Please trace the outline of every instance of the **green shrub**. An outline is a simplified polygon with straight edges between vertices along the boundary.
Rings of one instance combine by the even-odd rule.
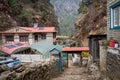
[[[23,9],[20,15],[18,16],[23,23],[23,24],[28,25],[28,20],[31,14],[30,15],[30,11],[28,11],[24,9]]]
[[[13,15],[14,14],[18,14],[19,6],[18,8],[17,1],[19,0],[8,0],[8,5],[11,7]]]
[[[87,6],[81,3],[80,6],[80,8],[78,10],[79,13],[86,13],[88,8]]]

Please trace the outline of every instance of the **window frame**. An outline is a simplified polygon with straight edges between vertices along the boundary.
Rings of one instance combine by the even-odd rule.
[[[47,35],[46,33],[42,33],[41,35],[41,39],[46,39],[47,38],[46,34]]]
[[[6,35],[5,38],[6,42],[14,42],[14,35]]]
[[[110,29],[113,30],[120,30],[120,23],[118,26],[114,26],[114,9],[118,7],[120,7],[120,1],[119,1],[115,3],[111,6],[110,7]],[[120,14],[118,19],[120,20]],[[119,20],[119,22],[120,22],[120,21]]]
[[[29,40],[28,36],[26,35],[19,35],[19,41],[22,42],[28,42]]]

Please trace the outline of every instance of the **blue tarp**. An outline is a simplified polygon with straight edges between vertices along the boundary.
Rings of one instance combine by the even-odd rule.
[[[0,61],[0,64],[5,64],[15,61],[12,59],[8,59],[6,60]]]
[[[6,60],[0,61],[0,63],[1,65],[6,64],[9,68],[13,68],[15,66],[22,63],[20,62],[22,61],[16,60],[11,59],[13,58],[7,58]]]
[[[10,68],[13,68],[15,66],[22,63],[20,62],[22,61],[16,61],[14,62],[9,63],[6,65]]]

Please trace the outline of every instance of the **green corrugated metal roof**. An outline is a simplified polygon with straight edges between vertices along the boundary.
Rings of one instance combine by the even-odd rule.
[[[58,44],[54,46],[56,47],[55,48],[61,52],[62,52],[62,46]]]
[[[31,45],[29,46],[34,49],[35,49],[40,52],[43,54],[41,55],[45,55],[43,56],[47,57],[49,56],[49,51],[55,48],[55,47],[52,42],[45,40],[38,42]]]

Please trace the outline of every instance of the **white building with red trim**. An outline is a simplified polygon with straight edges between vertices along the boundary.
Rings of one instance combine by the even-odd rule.
[[[4,54],[5,55],[9,55],[13,57],[16,57],[23,62],[31,62],[38,61],[42,60],[44,56],[43,57],[41,52],[36,50],[36,49],[31,48],[30,45],[36,43],[34,44],[39,44],[35,42],[37,42],[48,41],[52,43],[54,38],[56,38],[56,36],[57,30],[56,32],[55,27],[40,27],[36,28],[28,27],[15,27],[13,28],[12,28],[8,30],[1,32],[0,31],[1,38],[2,36],[2,41],[0,43],[0,53]],[[43,45],[44,47],[45,42]],[[45,49],[46,51],[48,50],[46,49]],[[48,46],[47,44],[46,46]],[[38,47],[40,47],[39,45]]]
[[[53,40],[56,36],[57,31],[56,31],[55,27],[40,27],[36,28],[28,27],[15,27],[13,28],[12,28],[3,32],[0,32],[1,36],[2,34],[2,39],[3,43],[6,43],[19,42],[25,43],[32,44],[36,42],[38,42],[42,40],[44,40],[53,41]]]

